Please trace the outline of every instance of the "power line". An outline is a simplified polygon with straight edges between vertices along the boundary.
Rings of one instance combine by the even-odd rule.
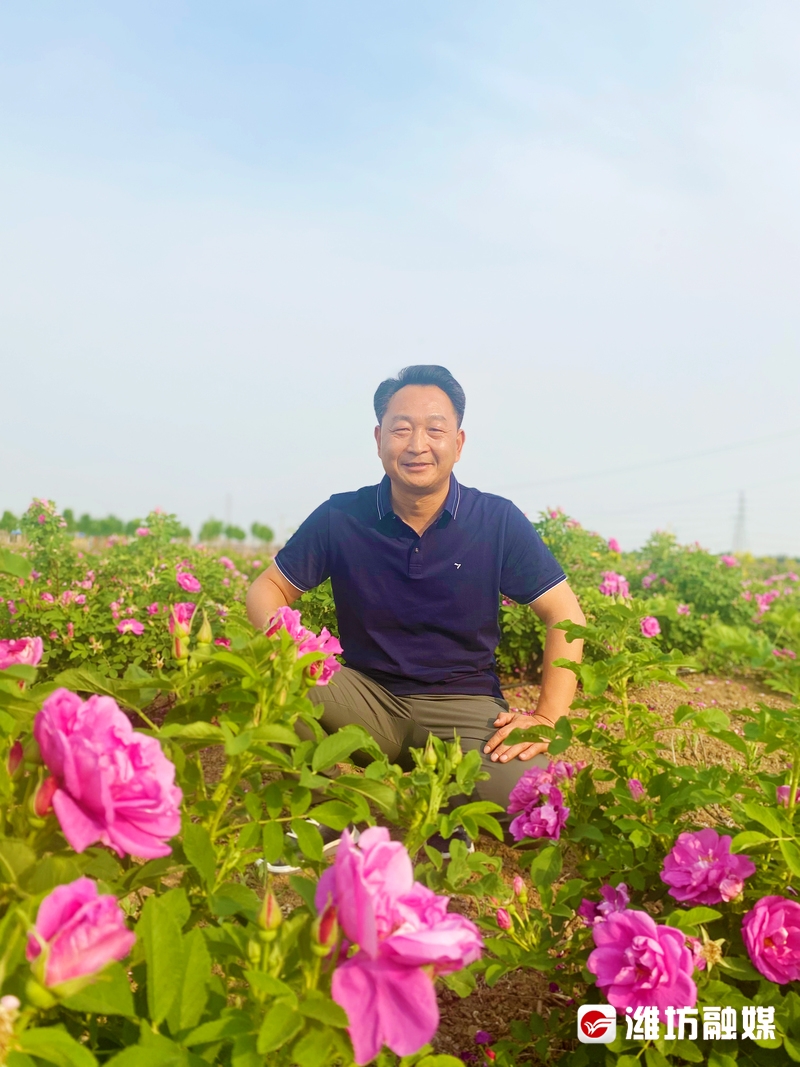
[[[800,427],[791,430],[700,451],[648,462],[600,471],[564,476],[558,476],[521,483],[501,485],[499,489],[506,490],[553,484],[590,480],[687,461],[731,451],[750,446],[783,439],[800,434]]]

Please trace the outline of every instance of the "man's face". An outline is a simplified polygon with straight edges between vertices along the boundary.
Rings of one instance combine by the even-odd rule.
[[[456,412],[447,394],[436,386],[410,385],[402,388],[392,397],[380,426],[375,428],[375,436],[381,461],[392,482],[422,495],[437,490],[448,481],[454,464],[459,460],[465,437],[464,432],[458,428]]]

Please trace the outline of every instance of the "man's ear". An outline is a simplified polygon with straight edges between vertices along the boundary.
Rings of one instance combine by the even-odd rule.
[[[457,445],[455,462],[459,461],[461,457],[461,452],[466,438],[464,429],[459,429],[457,436]]]
[[[379,456],[380,456],[381,434],[381,428],[379,424],[374,430],[374,437],[376,444]]]

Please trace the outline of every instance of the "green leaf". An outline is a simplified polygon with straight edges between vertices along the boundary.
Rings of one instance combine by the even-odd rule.
[[[149,896],[146,900],[136,929],[137,935],[142,945],[147,966],[147,1000],[150,1019],[156,1026],[165,1019],[183,978],[182,939],[180,929],[169,904],[165,904],[165,897]]]
[[[262,845],[264,856],[267,862],[275,864],[284,852],[284,836],[282,823],[274,821],[266,822],[262,829]]]
[[[316,914],[315,898],[317,883],[305,877],[298,875],[289,875],[289,882],[294,891],[303,899],[313,914]]]
[[[87,1048],[78,1042],[64,1029],[58,1025],[24,1030],[18,1039],[20,1050],[59,1067],[97,1067],[97,1060]]]
[[[289,1006],[281,1001],[276,1001],[271,1007],[264,1018],[259,1032],[257,1046],[258,1052],[263,1055],[278,1049],[291,1040],[303,1027],[303,1018]]]
[[[374,743],[361,726],[348,725],[326,737],[317,745],[312,760],[312,770],[316,772],[324,768],[330,767],[345,760],[354,751],[365,746],[365,736],[369,741],[369,748],[374,748]]]
[[[255,922],[260,906],[260,900],[253,890],[240,883],[226,882],[219,889],[210,899],[210,905],[213,912],[216,916],[224,917],[239,913]]]
[[[292,1063],[297,1064],[301,1067],[327,1067],[331,1062],[330,1051],[332,1040],[330,1032],[319,1028],[311,1028],[299,1038],[292,1049]],[[263,1061],[259,1060],[259,1067]]]
[[[703,906],[699,906],[686,911],[678,910],[665,917],[667,925],[680,929],[692,928],[702,923],[708,923],[720,918],[722,913],[711,908]]]
[[[396,799],[394,790],[384,783],[376,781],[360,775],[340,775],[336,780],[332,781],[330,791],[335,792],[346,787],[364,795],[375,802],[385,813],[393,810],[396,804]]]
[[[14,884],[18,881],[21,875],[36,863],[36,853],[23,841],[10,838],[1,838],[0,843],[0,882]]]
[[[552,884],[562,871],[562,856],[559,847],[550,845],[543,848],[535,853],[530,865],[531,880],[538,889]]]
[[[309,817],[335,830],[343,830],[353,820],[354,814],[353,808],[342,801],[327,801],[311,809],[308,813]]]
[[[318,829],[305,818],[296,818],[291,820],[291,827],[297,837],[298,843],[303,854],[314,861],[321,861],[324,842]]]
[[[252,989],[259,994],[275,998],[280,997],[287,998],[292,1004],[296,1004],[296,996],[288,985],[271,975],[258,971],[249,971],[245,971],[245,976]]]
[[[670,1063],[664,1055],[655,1048],[646,1048],[644,1054],[646,1067],[670,1067]]]
[[[271,744],[279,744],[291,747],[297,746],[301,740],[295,731],[289,727],[278,724],[263,724],[251,730],[252,737],[255,741],[264,742]]]
[[[252,1025],[250,1018],[245,1012],[230,1008],[222,1018],[212,1020],[202,1024],[186,1036],[182,1043],[188,1047],[215,1042],[249,1032]]]
[[[726,1053],[713,1049],[709,1052],[708,1067],[737,1067],[737,1061]]]
[[[784,1049],[789,1057],[793,1062],[800,1062],[800,1044],[784,1035],[783,1040]],[[713,1064],[713,1067],[736,1067],[735,1062],[728,1057],[728,1063]],[[710,1059],[710,1065],[713,1063]]]
[[[463,1060],[446,1054],[436,1054],[432,1055],[427,1055],[420,1060],[415,1067],[463,1067]]]
[[[175,738],[189,740],[201,740],[211,743],[224,743],[225,735],[220,727],[203,721],[198,721],[187,724],[174,723],[163,727],[159,735],[168,738]]]
[[[670,1050],[683,1059],[693,1063],[704,1063],[704,1057],[702,1053],[693,1042],[685,1039],[679,1039],[670,1044]]]
[[[592,696],[600,696],[604,693],[608,686],[610,678],[608,674],[604,672],[601,665],[581,664],[579,669],[581,681],[584,691]]]
[[[64,1007],[73,1011],[105,1015],[117,1015],[133,1017],[135,1013],[132,993],[125,968],[119,963],[114,962],[105,967],[89,986],[77,993],[65,998],[62,1002]]]
[[[773,839],[758,831],[743,831],[733,837],[730,848],[732,852],[740,852],[745,849],[755,847],[767,843]]]
[[[760,980],[762,977],[749,960],[742,957],[723,957],[719,963],[720,968],[733,977],[739,980]]]
[[[167,1039],[162,1038],[163,1046],[160,1042],[144,1045],[139,1044],[128,1047],[107,1061],[105,1067],[176,1067],[185,1063],[186,1052]]]
[[[216,853],[210,836],[206,828],[199,823],[195,823],[185,819],[183,829],[183,850],[188,860],[196,869],[209,892],[213,888],[216,876]]]
[[[778,814],[771,809],[755,803],[744,803],[742,807],[747,817],[764,826],[779,838],[783,837],[785,831]]]
[[[347,1028],[349,1021],[345,1012],[335,1001],[325,998],[304,1000],[299,1003],[298,1009],[301,1015],[318,1021],[326,1025],[338,1028]]]
[[[29,576],[33,568],[31,563],[23,557],[7,549],[0,547],[0,573],[8,574],[20,579],[26,580]]]
[[[167,1019],[170,1030],[173,1034],[190,1029],[198,1024],[208,999],[208,984],[211,978],[211,969],[212,963],[202,930],[195,926],[183,938],[184,978],[168,1014]]]
[[[800,877],[800,850],[795,842],[784,839],[779,842],[781,852],[786,863],[789,868],[794,875]]]

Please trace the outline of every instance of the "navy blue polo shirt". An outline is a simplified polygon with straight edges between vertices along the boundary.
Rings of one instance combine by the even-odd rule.
[[[502,695],[494,669],[494,655],[499,639],[499,594],[520,603],[529,604],[565,579],[563,571],[530,522],[514,504],[501,497],[462,486],[451,473],[449,493],[441,517],[420,536],[391,510],[391,483],[387,475],[380,484],[332,496],[305,520],[274,559],[279,570],[293,586],[306,592],[331,577],[345,664],[371,677],[394,694],[475,694]]]

